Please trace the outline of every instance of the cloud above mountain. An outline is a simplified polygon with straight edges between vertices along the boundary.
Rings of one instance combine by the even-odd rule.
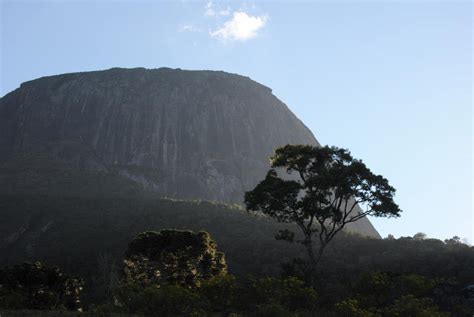
[[[226,16],[230,15],[231,12],[230,7],[226,7],[225,9],[220,8],[216,8],[213,2],[212,1],[208,1],[206,4],[205,9],[205,15],[208,16],[218,16],[216,15]]]
[[[246,41],[254,38],[258,36],[259,32],[266,24],[268,20],[268,16],[264,15],[258,16],[253,16],[242,11],[234,11],[232,18],[223,23],[223,25],[215,30],[209,32],[210,36],[215,38],[219,38],[225,40]]]

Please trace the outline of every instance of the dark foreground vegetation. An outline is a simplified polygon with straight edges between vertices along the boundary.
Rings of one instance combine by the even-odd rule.
[[[298,274],[298,263],[287,264],[278,277],[228,274],[223,254],[218,252],[216,244],[207,233],[167,230],[160,233],[147,232],[140,235],[130,243],[123,262],[102,271],[102,297],[94,302],[81,303],[80,296],[91,291],[88,284],[64,274],[60,269],[37,263],[17,265],[0,271],[0,306],[5,316],[42,316],[41,310],[51,310],[50,316],[76,316],[65,311],[84,311],[83,316],[132,315],[171,316],[425,316],[471,316],[474,303],[472,282],[474,263],[474,249],[454,239],[443,242],[431,239],[419,240],[413,238],[385,239],[378,242],[392,252],[399,252],[409,246],[416,252],[429,247],[437,251],[438,261],[442,259],[443,267],[437,267],[440,262],[433,261],[422,270],[416,270],[416,259],[411,267],[406,265],[411,261],[402,255],[398,265],[406,266],[407,270],[395,270],[396,266],[378,265],[358,271],[343,266],[331,267],[342,259],[331,257],[318,273],[317,286],[311,287]],[[352,246],[366,247],[372,245],[360,243],[377,241],[356,238]],[[464,274],[458,270],[461,266],[465,269]]]
[[[247,193],[245,200],[248,210],[261,211],[268,216],[250,215],[240,207],[203,202],[192,202],[158,199],[151,195],[114,196],[90,195],[73,196],[16,194],[0,196],[0,264],[5,267],[0,271],[0,315],[40,316],[47,310],[49,316],[82,314],[95,316],[122,315],[171,316],[354,316],[392,317],[413,316],[471,316],[474,312],[474,248],[463,243],[456,237],[443,241],[427,238],[422,232],[410,237],[380,239],[363,237],[345,230],[346,225],[367,215],[382,216],[398,216],[400,211],[392,199],[394,190],[383,177],[371,173],[362,162],[353,159],[347,151],[326,147],[288,146],[277,151],[271,165],[300,175],[300,182],[279,177],[272,169],[254,191]],[[357,203],[367,204],[365,212],[352,213]]]

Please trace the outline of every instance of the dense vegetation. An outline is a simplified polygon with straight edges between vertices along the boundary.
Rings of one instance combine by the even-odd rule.
[[[163,316],[189,315],[244,316],[250,315],[265,316],[450,316],[470,316],[468,312],[474,308],[472,289],[467,286],[474,284],[474,248],[461,243],[457,237],[443,241],[428,238],[421,233],[411,237],[377,239],[364,237],[343,230],[328,244],[315,272],[315,283],[307,283],[302,260],[305,256],[304,246],[274,239],[278,232],[298,232],[294,223],[283,224],[261,215],[250,215],[240,207],[201,201],[186,201],[158,198],[130,182],[120,183],[120,177],[78,171],[45,158],[51,169],[45,169],[42,159],[24,158],[31,165],[10,166],[1,171],[0,188],[5,189],[0,196],[0,266],[4,267],[0,289],[0,309],[77,309],[64,295],[68,291],[64,281],[75,281],[76,290],[84,284],[81,298],[82,308],[89,313],[159,314]],[[176,280],[158,287],[141,283],[130,274],[131,279],[125,278],[124,260],[132,260],[135,269],[147,268],[130,248],[129,243],[141,233],[162,229],[177,229],[209,232],[203,236],[206,248],[219,259],[213,240],[225,255],[228,274],[208,275],[190,288],[181,283],[189,278],[189,266],[174,256],[158,257],[151,260],[162,265],[165,258],[170,268],[184,267]],[[25,283],[26,272],[35,272],[41,277],[45,272],[62,273],[65,279],[38,279],[38,283]],[[29,299],[44,291],[49,295],[43,298],[56,299],[32,305]],[[304,238],[296,233],[295,241]],[[175,277],[172,272],[164,276]],[[33,264],[22,264],[26,260]]]
[[[156,316],[356,316],[387,316],[391,317],[412,316],[428,317],[445,316],[470,316],[472,310],[473,288],[469,287],[453,278],[432,278],[413,273],[399,273],[375,271],[368,271],[359,275],[334,277],[330,279],[323,279],[320,274],[320,285],[315,288],[309,287],[302,279],[292,276],[270,277],[235,276],[220,270],[221,274],[205,276],[198,285],[194,281],[184,282],[160,279],[143,283],[143,276],[150,272],[149,258],[142,258],[135,261],[148,264],[146,266],[138,265],[135,275],[119,274],[115,283],[108,285],[111,296],[95,303],[89,303],[86,308],[93,315],[132,314]],[[77,297],[79,291],[67,292],[68,288],[76,290],[80,284],[79,280],[63,276],[58,269],[46,267],[38,263],[26,264],[2,271],[0,275],[2,295],[1,308],[78,309],[79,300],[71,301]],[[148,233],[138,236],[141,245],[139,254],[160,254],[164,246],[148,238],[157,235]],[[165,254],[179,260],[174,263],[193,263],[188,254],[166,248]],[[457,249],[465,251],[470,248],[462,244],[454,245],[450,241],[448,247],[452,250]],[[155,261],[154,273],[159,273],[170,269]],[[137,238],[129,246],[129,251],[136,254]],[[184,265],[179,271],[194,272],[194,266]],[[169,243],[182,245],[183,239]],[[126,261],[122,267],[128,267]]]
[[[212,277],[224,275],[228,272],[223,252],[217,252],[217,246],[208,233],[203,231],[196,233],[189,231],[164,229],[159,231],[149,231],[141,233],[130,243],[126,252],[123,268],[123,281],[130,283],[136,283],[142,287],[157,285],[175,285],[193,288],[199,287],[203,281]]]
[[[0,307],[6,309],[19,309],[56,310],[60,309],[81,310],[80,294],[82,290],[82,280],[67,276],[58,267],[48,267],[38,262],[33,263],[24,263],[0,270]]]
[[[3,196],[0,200],[0,221],[2,265],[14,265],[27,260],[31,261],[42,260],[46,265],[58,265],[68,274],[82,278],[84,282],[83,301],[86,309],[111,299],[119,281],[123,258],[128,244],[135,236],[144,231],[171,228],[200,231],[208,231],[226,256],[229,271],[237,289],[264,282],[286,285],[280,276],[287,278],[301,277],[297,262],[292,263],[292,258],[304,258],[304,249],[273,239],[276,232],[287,227],[264,217],[250,216],[241,208],[206,202],[190,202],[150,198],[88,198],[33,196]],[[329,246],[318,270],[318,283],[316,287],[318,310],[360,311],[362,315],[367,311],[375,311],[388,302],[393,310],[400,309],[401,302],[410,302],[412,306],[430,307],[434,305],[437,310],[450,312],[463,303],[463,289],[474,282],[474,248],[461,243],[457,238],[444,241],[426,238],[419,234],[415,237],[374,239],[343,232]],[[369,295],[361,289],[364,280],[381,273],[376,272],[391,272],[385,284],[398,283],[397,278],[415,276],[431,286],[421,293],[402,290],[389,292],[386,302],[379,300],[372,302],[362,301]],[[257,306],[262,310],[291,310],[280,295],[272,295],[279,304],[268,298],[244,308],[226,298],[235,311],[250,311]],[[174,301],[161,291],[155,290],[147,294],[157,301]],[[182,292],[191,298],[200,298],[199,303],[207,303],[200,291],[187,290]],[[246,278],[247,274],[253,274],[255,283],[248,282],[253,278]],[[275,286],[271,287],[276,292],[286,293]],[[249,295],[259,290],[245,289]],[[175,296],[179,289],[175,292],[165,292],[171,296]],[[226,281],[214,281],[219,285]],[[242,299],[243,294],[239,293],[238,300]]]

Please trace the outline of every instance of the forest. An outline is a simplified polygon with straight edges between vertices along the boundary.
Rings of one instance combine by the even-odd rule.
[[[457,237],[444,240],[432,239],[421,233],[396,239],[390,235],[382,239],[370,238],[349,232],[341,232],[329,245],[316,273],[316,284],[309,287],[299,266],[305,257],[304,246],[274,239],[280,230],[296,228],[290,224],[282,224],[261,215],[250,215],[241,207],[201,201],[192,202],[158,198],[95,198],[28,196],[1,196],[0,229],[14,239],[13,227],[25,227],[24,233],[8,245],[5,238],[2,243],[0,305],[4,316],[22,316],[28,313],[35,317],[39,310],[45,310],[54,316],[62,316],[67,308],[96,316],[120,314],[171,316],[231,316],[348,316],[469,316],[472,309],[472,288],[474,273],[474,247],[465,244]],[[174,229],[208,232],[217,245],[217,250],[225,254],[227,273],[205,280],[198,289],[167,284],[164,288],[144,288],[131,283],[123,283],[124,260],[128,245],[143,231]],[[38,291],[50,292],[53,297],[61,296],[72,284],[76,289],[80,304],[70,307],[67,299],[35,303],[29,299]],[[26,276],[44,276],[58,271],[63,276],[68,276],[67,283],[62,279],[54,282],[43,277],[22,284]],[[116,299],[127,297],[127,305],[115,306]],[[22,222],[29,213],[30,224],[26,227]]]
[[[383,239],[367,236],[344,229],[346,225],[369,215],[381,217],[399,217],[402,212],[393,200],[394,189],[384,177],[373,174],[361,161],[353,159],[347,150],[337,148],[288,145],[276,150],[271,162],[272,168],[256,187],[245,194],[244,207],[201,201],[189,201],[158,198],[150,194],[132,197],[77,197],[34,195],[5,195],[1,197],[1,224],[4,236],[1,246],[3,267],[0,271],[0,307],[7,315],[16,312],[35,315],[40,311],[94,315],[132,314],[151,316],[455,316],[471,316],[474,306],[474,248],[465,244],[457,236],[443,241],[429,238],[423,233],[397,239],[390,235]],[[288,174],[296,172],[301,179],[280,177],[275,168],[284,168]],[[358,204],[366,204],[365,211],[352,212]]]

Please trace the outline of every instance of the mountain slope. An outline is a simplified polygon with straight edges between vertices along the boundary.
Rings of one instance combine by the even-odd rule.
[[[117,179],[128,179],[164,197],[210,200],[241,204],[244,192],[253,188],[264,176],[269,167],[268,159],[275,148],[287,144],[319,144],[311,132],[288,108],[272,94],[270,89],[243,76],[213,71],[187,71],[164,68],[150,70],[116,68],[104,71],[67,74],[42,78],[24,83],[21,87],[0,99],[0,190],[10,193],[72,194],[80,183],[79,196],[86,194],[95,183],[82,176],[92,174],[106,174]],[[370,222],[365,219],[351,228],[367,235],[379,236]],[[109,195],[111,190],[99,186],[95,190],[96,194]]]

